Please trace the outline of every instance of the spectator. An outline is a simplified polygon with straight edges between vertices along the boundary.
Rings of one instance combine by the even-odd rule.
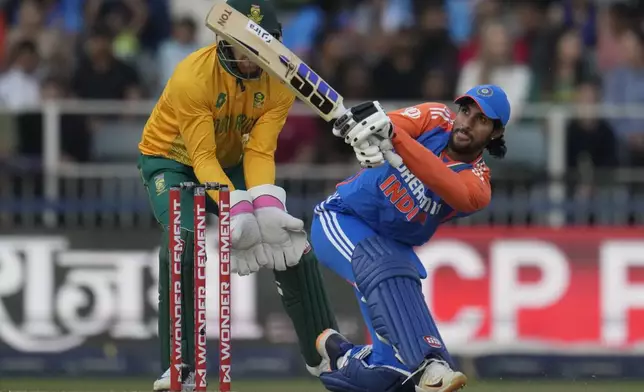
[[[63,114],[60,119],[62,160],[67,161],[85,162],[89,161],[91,150],[91,136],[86,116],[70,114]],[[43,117],[41,113],[24,115],[19,120],[18,149],[21,155],[30,156],[40,159],[42,155],[43,137]],[[62,80],[49,78],[42,83],[41,96],[44,101],[67,98],[69,94]]]
[[[516,43],[518,47],[524,52],[522,55],[525,59],[533,72],[540,69],[549,57],[548,49],[553,46],[549,38],[552,27],[548,22],[547,17],[548,6],[552,2],[548,0],[524,0],[516,3],[516,22],[518,30]]]
[[[632,19],[630,7],[623,3],[615,3],[600,12],[598,19],[598,26],[597,63],[597,68],[602,72],[607,72],[618,66],[623,55],[620,49],[619,41],[622,36],[629,28],[634,26]]]
[[[170,9],[172,14],[189,16],[196,20],[202,20],[212,7],[213,1],[197,1],[175,0],[170,0]],[[204,23],[199,23],[197,31],[197,40],[201,46],[204,46],[213,43],[215,38],[213,32],[206,27]]]
[[[292,50],[295,54],[304,59],[308,59],[313,48],[315,37],[321,28],[324,21],[325,16],[320,7],[314,4],[304,5],[298,9],[297,13],[283,26],[283,41],[286,46]]]
[[[277,149],[275,153],[275,161],[280,164],[287,163],[312,163],[315,158],[319,145],[318,136],[329,129],[320,130],[320,120],[313,116],[296,116],[289,116],[279,136]],[[329,127],[325,122],[325,128]],[[330,135],[323,135],[324,138]]]
[[[602,195],[600,184],[608,185],[611,181],[611,174],[606,171],[615,167],[618,163],[616,138],[609,123],[597,117],[592,108],[581,106],[576,118],[568,123],[566,131],[566,152],[568,173],[573,177],[567,182],[569,195],[574,201],[574,205],[578,211],[583,211],[588,208],[588,202],[601,200],[606,194]],[[575,100],[580,105],[594,105],[598,103],[600,96],[600,81],[589,80],[580,83],[577,88]],[[587,218],[593,223],[598,219],[597,211],[589,211]],[[578,221],[579,217],[569,214],[568,219],[572,222]]]
[[[407,31],[396,34],[397,36],[391,38],[392,45],[386,57],[375,67],[372,78],[374,82],[375,95],[378,99],[401,100],[416,100],[420,98],[420,86],[423,75],[422,69],[418,63],[416,56],[414,56],[415,44],[413,32]]]
[[[535,97],[537,101],[560,102],[565,103],[574,100],[576,93],[576,87],[582,79],[586,78],[590,73],[589,66],[589,62],[584,52],[584,48],[582,38],[579,30],[572,28],[565,28],[557,35],[554,40],[556,44],[552,46],[552,53],[549,54],[547,62],[548,66],[540,70],[533,85],[536,88]]]
[[[65,39],[69,39],[71,37],[75,37],[80,34],[85,26],[84,25],[83,15],[84,7],[83,1],[75,0],[41,0],[46,22],[48,26],[53,26],[62,30],[65,34]]]
[[[142,50],[151,54],[156,54],[160,44],[170,38],[171,34],[172,22],[173,16],[170,11],[170,0],[147,0],[144,8],[146,19],[144,25],[139,33],[139,37],[142,48]]]
[[[5,106],[11,109],[20,109],[37,106],[40,100],[40,93],[39,80],[37,75],[37,71],[40,59],[36,46],[32,41],[24,41],[18,43],[14,46],[10,68],[7,72],[0,76],[0,102]]]
[[[470,0],[474,9],[474,17],[472,23],[472,27],[473,33],[468,41],[460,46],[458,61],[459,69],[467,63],[477,57],[481,49],[483,31],[490,23],[495,21],[503,25],[512,20],[506,17],[513,14],[504,13],[500,0]],[[526,50],[516,41],[511,42],[510,55],[513,61],[519,63],[525,63],[527,60]],[[464,0],[453,0],[458,3]]]
[[[72,81],[73,91],[76,96],[87,99],[124,99],[132,95],[138,95],[140,90],[139,83],[139,76],[136,70],[127,64],[115,58],[112,49],[112,41],[110,36],[105,30],[95,30],[89,38],[86,44],[86,57],[82,59],[78,68],[75,73]]]
[[[596,24],[597,18],[597,7],[591,0],[567,0],[563,2],[563,27],[570,27],[578,29],[581,35],[582,41],[585,47],[594,48],[597,40],[597,28]]]
[[[569,169],[579,171],[589,167],[596,168],[611,168],[617,165],[617,147],[616,138],[611,126],[606,120],[598,118],[592,109],[582,107],[576,118],[568,123],[566,136],[567,140],[567,165]],[[581,81],[576,87],[575,98],[576,103],[580,105],[597,105],[600,99],[600,82],[592,80]]]
[[[338,72],[339,76],[337,87],[342,92],[345,99],[350,100],[358,100],[362,101],[369,100],[374,95],[373,86],[374,85],[369,72],[365,72],[368,68],[367,64],[361,59],[357,57],[351,57],[343,62],[340,67]]]
[[[0,70],[2,70],[5,59],[7,47],[7,22],[6,13],[0,9]]]
[[[530,70],[526,65],[516,64],[512,59],[512,50],[513,45],[506,29],[499,21],[493,21],[485,24],[482,29],[481,44],[477,57],[467,63],[461,72],[456,93],[457,95],[463,93],[472,86],[480,84],[496,84],[502,86],[505,90],[512,108],[512,121],[520,117],[521,110],[527,98],[530,86],[531,76]]]
[[[49,65],[48,62],[56,60],[62,61],[65,56],[69,57],[72,54],[64,51],[70,47],[63,45],[63,38],[62,33],[58,28],[45,26],[44,11],[37,1],[33,0],[24,0],[19,6],[16,24],[10,30],[7,37],[7,44],[9,51],[15,45],[21,42],[30,41],[35,44],[38,52],[45,65]]]
[[[140,51],[140,44],[138,36],[139,31],[142,27],[142,21],[137,21],[134,17],[135,13],[123,3],[118,2],[114,6],[110,7],[104,17],[105,25],[109,30],[109,34],[113,37],[112,43],[115,57],[123,61],[129,62],[133,62]],[[138,3],[136,2],[128,2],[127,4]]]
[[[338,78],[338,68],[345,58],[346,59],[350,49],[347,41],[343,37],[340,31],[331,31],[321,38],[316,43],[317,48],[312,56],[312,66],[320,76],[329,81],[331,85],[335,85]]]
[[[355,163],[355,157],[353,149],[347,147],[343,139],[331,136],[328,134],[330,125],[323,120],[318,118],[316,119],[318,126],[314,128],[321,132],[320,136],[316,139],[315,149],[313,153],[314,158],[313,161],[318,164]]]
[[[448,26],[451,39],[458,45],[463,45],[470,41],[473,28],[474,10],[477,0],[444,0],[446,10],[448,19]],[[417,10],[425,5],[423,0],[417,0]]]
[[[629,28],[619,39],[620,49],[624,57],[622,64],[607,74],[604,80],[604,102],[614,105],[627,105],[644,104],[644,34],[638,28]],[[622,162],[633,165],[644,165],[644,121],[640,118],[620,118],[612,121],[623,151],[624,158]]]
[[[191,53],[200,48],[196,41],[196,22],[191,18],[187,17],[176,21],[174,24],[172,38],[162,44],[159,50],[159,59],[158,64],[160,68],[160,75],[159,86],[162,90],[173,72],[178,63]]]
[[[454,98],[453,94],[454,88],[449,83],[450,78],[445,74],[445,70],[441,68],[432,68],[427,71],[422,81],[422,89],[421,93],[423,101],[449,101]]]
[[[364,35],[369,35],[377,31],[380,31],[391,34],[401,31],[401,30],[411,28],[414,22],[412,0],[373,0],[360,2],[352,16],[357,30]]]
[[[428,3],[422,12],[419,19],[419,27],[418,38],[420,43],[417,51],[417,60],[424,70],[430,70],[426,76],[433,75],[433,76],[440,75],[441,79],[437,88],[438,94],[432,93],[428,96],[442,96],[451,94],[455,89],[458,75],[457,63],[458,57],[458,49],[451,39],[447,27],[447,15],[441,3],[434,0]]]

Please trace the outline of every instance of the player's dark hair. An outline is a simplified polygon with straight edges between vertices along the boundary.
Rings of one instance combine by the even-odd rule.
[[[503,159],[507,152],[507,149],[503,135],[499,137],[491,140],[485,147],[490,155],[494,157],[499,159]],[[494,130],[501,130],[504,128],[500,120],[494,120]]]

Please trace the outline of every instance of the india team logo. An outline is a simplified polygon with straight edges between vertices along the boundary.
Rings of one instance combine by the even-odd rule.
[[[477,90],[477,95],[485,97],[489,97],[493,95],[493,92],[491,88],[486,87],[482,87]]]

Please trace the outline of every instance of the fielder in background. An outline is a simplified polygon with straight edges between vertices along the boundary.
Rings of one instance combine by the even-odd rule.
[[[449,392],[459,390],[468,382],[465,374],[454,370],[455,366],[422,295],[421,280],[428,275],[413,249],[428,242],[441,223],[467,216],[486,207],[491,199],[490,174],[482,155],[485,149],[493,156],[501,158],[507,153],[503,135],[510,116],[510,106],[505,92],[496,85],[481,85],[473,88],[454,102],[460,106],[456,114],[443,104],[427,103],[386,114],[376,101],[355,106],[335,122],[333,132],[354,147],[357,158],[366,169],[338,185],[337,192],[316,207],[311,233],[312,241],[322,263],[353,284],[363,315],[373,339],[373,346],[355,346],[332,328],[318,337],[318,350],[331,365],[320,377],[327,390],[341,392],[412,392],[416,391]],[[394,168],[385,161],[379,146],[370,143],[374,135],[392,145],[405,164]],[[374,113],[357,125],[353,116],[368,111]]]
[[[154,384],[154,391],[170,389],[169,370],[170,346],[169,306],[168,187],[184,182],[215,182],[229,185],[231,190],[231,261],[233,272],[245,275],[258,271],[260,267],[272,268],[284,307],[295,327],[304,359],[310,372],[318,376],[322,359],[315,347],[315,338],[327,328],[335,328],[336,322],[330,308],[317,261],[309,245],[302,221],[288,214],[285,207],[286,194],[283,189],[275,185],[275,165],[274,158],[278,137],[295,97],[280,81],[272,78],[225,41],[218,39],[217,43],[194,52],[178,65],[156,105],[144,129],[139,148],[141,154],[138,163],[143,183],[147,189],[153,212],[164,232],[159,257],[159,330],[162,370],[166,370]],[[187,190],[182,197],[182,240],[184,244],[182,281],[183,329],[183,358],[187,358],[184,384],[187,388],[192,384],[194,359],[193,270],[193,198]],[[230,5],[250,18],[276,37],[281,37],[281,28],[271,3],[267,0],[229,0]],[[217,193],[211,192],[207,202],[207,212],[217,214]]]

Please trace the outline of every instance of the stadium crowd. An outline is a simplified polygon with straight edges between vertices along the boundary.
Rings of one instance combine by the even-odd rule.
[[[284,41],[350,100],[448,101],[471,85],[490,82],[503,86],[508,92],[513,107],[514,127],[520,132],[520,113],[526,104],[534,102],[576,103],[644,104],[644,2],[573,0],[367,0],[275,1],[283,14]],[[213,37],[201,24],[210,2],[198,6],[183,0],[3,0],[0,16],[0,54],[3,58],[0,79],[0,105],[15,110],[39,104],[41,100],[62,97],[89,99],[141,100],[157,98],[177,62],[192,51],[213,41]],[[568,124],[568,165],[572,168],[588,160],[597,167],[644,165],[644,120],[595,120],[582,116]],[[319,119],[294,117],[283,132],[277,159],[282,162],[333,162],[348,159],[346,148],[322,147],[336,138],[323,137]],[[65,158],[80,161],[91,160],[92,122],[81,116],[66,115],[62,117]],[[17,118],[17,154],[39,154],[41,118],[34,114]]]

